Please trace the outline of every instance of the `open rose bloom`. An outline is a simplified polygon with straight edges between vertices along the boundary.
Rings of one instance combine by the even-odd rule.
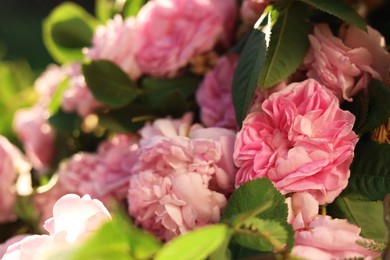
[[[49,65],[35,81],[31,78],[31,92],[17,84],[24,73],[2,72],[7,63],[0,60],[0,217],[0,259],[11,260],[67,259],[85,253],[92,259],[224,259],[259,258],[325,260],[376,259],[384,252],[383,259],[390,258],[389,236],[386,225],[390,228],[390,187],[390,76],[389,31],[382,26],[390,23],[389,7],[390,1],[348,0],[317,1],[257,0],[95,0],[95,13],[84,9],[73,1],[58,5],[43,23],[44,41],[56,64]],[[113,216],[114,220],[97,232]]]

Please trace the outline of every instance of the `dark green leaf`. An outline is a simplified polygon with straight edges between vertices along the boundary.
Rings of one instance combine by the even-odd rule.
[[[98,23],[90,14],[77,4],[69,2],[65,2],[54,9],[50,15],[45,20],[43,24],[43,37],[45,45],[52,56],[57,62],[62,63],[80,61],[83,59],[82,48],[90,45],[94,29]]]
[[[204,259],[215,251],[228,240],[230,240],[231,232],[227,226],[222,224],[217,224],[200,228],[188,233],[178,237],[172,240],[163,247],[156,255],[154,259],[159,260],[184,259],[198,260]]]
[[[235,234],[234,237],[237,242],[241,245],[248,248],[264,252],[278,251],[282,250],[287,242],[288,236],[289,236],[287,231],[279,222],[272,220],[265,220],[256,218],[252,218],[245,221],[239,228],[234,230]]]
[[[383,217],[383,205],[382,201],[371,202],[365,201],[360,200],[351,196],[339,196],[333,203],[327,206],[327,211],[332,217],[336,218],[347,219],[350,223],[358,225],[361,229],[361,235],[366,238],[373,239],[379,241],[385,241],[387,237],[386,228]]]
[[[309,25],[306,21],[306,17],[305,6],[298,2],[293,2],[281,11],[277,20],[271,30],[271,37],[267,52],[266,58],[261,70],[257,83],[262,88],[269,88],[283,80],[295,72],[302,62],[306,54],[309,47],[308,32],[309,34]]]
[[[370,84],[368,90],[369,94],[369,98],[368,105],[369,103],[368,113],[366,119],[364,123],[357,131],[361,133],[364,133],[372,130],[384,123],[390,116],[390,92],[389,88],[380,81],[375,79],[373,79]]]
[[[81,126],[82,121],[79,116],[75,113],[67,113],[60,109],[53,115],[48,119],[49,123],[55,128],[59,131],[67,133],[72,133],[79,130]]]
[[[107,60],[98,60],[82,66],[83,73],[85,77],[88,86],[96,99],[102,103],[112,108],[118,108],[123,107],[131,103],[138,95],[138,91],[134,83],[129,78],[126,73],[121,70],[117,65]]]
[[[138,12],[144,4],[145,4],[146,0],[126,0],[125,5],[123,9],[123,16],[125,17],[132,16],[136,16]]]
[[[363,126],[363,125],[367,118],[369,107],[369,100],[366,94],[362,91],[361,92],[353,97],[353,101],[351,102],[342,102],[340,106],[343,110],[347,110],[354,114],[356,118],[355,121],[353,129],[356,132],[358,132],[358,129]]]
[[[221,222],[227,221],[231,221],[233,217],[236,217],[242,213],[258,209],[260,207],[266,205],[270,200],[272,203],[272,207],[262,212],[256,216],[265,219],[270,219],[274,220],[287,221],[287,213],[288,211],[284,196],[278,192],[270,180],[265,178],[261,178],[246,183],[241,186],[234,192],[230,198],[221,218]]]
[[[354,25],[363,30],[366,30],[366,26],[365,22],[362,17],[361,17],[354,11],[352,7],[343,1],[337,0],[301,0],[301,1],[306,3],[332,15],[333,15],[346,22]]]
[[[371,141],[359,141],[355,149],[355,156],[350,168],[351,170],[351,174],[347,188],[345,191],[346,194],[351,193],[356,193],[371,201],[383,200],[384,196],[390,192],[390,144],[382,144]]]
[[[156,111],[152,110],[149,106],[134,103],[123,108],[111,110],[107,112],[98,114],[99,118],[99,124],[104,127],[114,132],[127,133],[135,132],[141,128],[147,120],[155,119]]]
[[[240,126],[246,116],[248,107],[253,97],[254,92],[257,86],[257,79],[264,62],[265,58],[266,49],[265,34],[259,30],[253,29],[246,43],[241,55],[234,75],[232,89],[233,101],[235,110],[236,119]]]

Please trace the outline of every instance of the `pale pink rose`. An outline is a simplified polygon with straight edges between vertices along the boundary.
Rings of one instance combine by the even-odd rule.
[[[200,114],[201,120],[206,127],[222,127],[237,130],[238,126],[235,116],[235,112],[232,97],[232,88],[233,78],[238,61],[239,55],[226,55],[219,59],[215,67],[207,73],[204,79],[200,85],[196,94],[196,99],[200,109]]]
[[[186,66],[195,55],[211,50],[219,39],[223,38],[224,28],[224,18],[222,14],[210,0],[155,0],[153,1],[148,1],[141,9],[137,16],[137,38],[135,42],[137,50],[136,59],[140,67],[142,72],[154,76],[173,77],[179,74],[179,70]]]
[[[5,137],[0,135],[0,223],[15,220],[15,216],[13,210],[14,205],[16,201],[16,193],[15,183],[17,178],[19,174],[29,174],[30,166],[24,157],[19,149],[8,141]]]
[[[388,79],[390,70],[390,54],[386,50],[386,45],[384,37],[376,30],[368,25],[367,28],[367,32],[364,31],[354,26],[349,25],[341,36],[346,46],[353,48],[364,48],[368,50],[372,57],[373,63],[372,61],[371,67],[380,74],[382,80]]]
[[[333,219],[329,216],[325,216],[319,215],[311,222],[307,228],[295,231],[295,243],[293,248],[291,254],[306,259],[311,259],[315,260],[320,259],[324,260],[365,258],[366,259],[374,259],[380,255],[358,245],[356,241],[365,240],[359,236],[360,228],[347,222],[347,220],[341,219]]]
[[[3,258],[4,260],[13,259],[40,259],[50,252],[58,248],[69,245],[76,245],[83,241],[91,235],[105,222],[111,219],[110,214],[101,202],[86,195],[81,198],[77,195],[73,194],[68,194],[59,199],[54,206],[53,211],[53,217],[46,221],[44,227],[49,233],[49,235],[35,235],[29,236],[9,246],[6,253]]]
[[[227,201],[227,196],[234,190],[234,177],[236,170],[232,162],[232,157],[235,133],[230,130],[219,128],[211,128],[191,127],[181,120],[160,119],[159,121],[142,129],[141,134],[147,132],[140,141],[139,156],[138,161],[134,166],[128,196],[129,212],[142,227],[154,233],[163,239],[168,240],[175,236],[201,226],[212,223],[217,223],[221,213]],[[187,131],[180,130],[184,124]],[[153,131],[156,135],[150,135]]]
[[[256,22],[260,17],[265,9],[269,4],[270,0],[244,0],[242,3],[240,11],[241,17],[244,23],[250,25],[254,25]]]
[[[240,167],[236,176],[236,185],[240,185],[253,179],[265,177],[270,179],[278,190],[284,194],[292,192],[307,192],[314,196],[320,204],[329,203],[346,187],[350,173],[349,167],[352,161],[355,145],[358,139],[356,135],[352,130],[355,118],[350,112],[341,110],[337,98],[328,90],[314,80],[310,79],[299,83],[292,83],[284,89],[271,95],[262,105],[262,111],[248,114],[236,139],[234,158],[236,166]]]
[[[35,169],[41,172],[47,171],[50,167],[54,154],[54,143],[56,132],[48,122],[49,113],[46,108],[38,104],[31,108],[16,110],[13,123],[13,127],[23,145],[23,147],[30,162]]]
[[[112,198],[119,200],[125,199],[127,195],[129,179],[132,173],[132,166],[136,163],[138,146],[133,137],[125,135],[118,135],[113,138],[103,143],[99,146],[97,154],[87,153],[79,153],[74,155],[68,160],[61,164],[58,173],[60,185],[67,191],[79,194],[88,194],[95,198],[105,202]]]
[[[135,18],[130,17],[123,20],[121,16],[117,14],[114,18],[107,21],[106,25],[97,27],[93,37],[92,46],[83,50],[86,57],[92,60],[109,60],[118,65],[124,72],[128,74],[131,79],[135,80],[139,78],[141,74],[141,72],[135,60],[135,48],[134,42],[138,40],[135,31]]]
[[[96,100],[86,84],[84,76],[81,72],[81,65],[78,63],[73,63],[67,67],[67,73],[69,77],[69,86],[64,92],[62,97],[62,101],[61,105],[64,111],[69,112],[77,112],[81,117],[85,117],[93,113],[97,109],[103,106]]]
[[[301,193],[295,193],[290,197],[286,198],[286,202],[288,205],[289,212],[288,213],[288,222],[293,226],[294,230],[301,229],[307,227],[310,223],[312,221],[316,218],[319,212],[319,205],[317,200],[310,194],[306,192]]]
[[[373,61],[372,56],[367,49],[361,47],[357,48],[349,48],[338,38],[333,35],[327,24],[316,24],[313,35],[309,35],[311,46],[307,56],[305,58],[304,63],[308,70],[307,77],[315,79],[328,88],[341,100],[351,101],[353,96],[363,89],[367,87],[371,76],[380,80],[380,76],[372,67]]]
[[[8,247],[11,245],[20,241],[28,236],[30,236],[30,234],[23,234],[21,235],[17,235],[8,239],[4,243],[0,244],[0,258],[1,260],[3,256],[6,252]]]

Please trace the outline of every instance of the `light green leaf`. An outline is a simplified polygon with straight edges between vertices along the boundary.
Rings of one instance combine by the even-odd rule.
[[[368,110],[368,114],[366,115],[366,119],[361,127],[357,131],[361,133],[367,132],[372,130],[384,123],[390,116],[390,91],[388,87],[379,80],[373,79],[370,84],[368,88],[369,95],[368,106],[369,104]]]
[[[120,214],[114,215],[113,220],[102,225],[91,238],[81,245],[77,251],[71,256],[71,260],[97,259],[125,259],[151,259],[154,254],[161,248],[162,244],[156,238],[140,229],[135,228],[125,217]]]
[[[81,7],[75,3],[65,2],[54,9],[48,17],[44,20],[43,27],[43,36],[44,42],[49,52],[58,63],[62,63],[80,61],[83,59],[82,48],[90,45],[94,29],[98,24],[97,20]]]
[[[136,16],[138,12],[144,4],[145,4],[146,0],[126,0],[126,2],[123,9],[123,16],[125,17],[132,16]]]
[[[383,202],[381,201],[370,202],[361,200],[352,196],[339,196],[333,203],[327,206],[327,211],[332,217],[336,218],[347,219],[350,223],[355,224],[361,228],[361,235],[364,237],[375,240],[384,242],[387,239],[386,228],[383,217]]]
[[[287,231],[281,224],[276,221],[272,220],[266,220],[255,218],[250,218],[243,223],[240,227],[235,229],[234,232],[235,232],[234,239],[241,245],[248,248],[264,252],[278,251],[282,250],[287,242],[289,236]]]
[[[254,92],[257,86],[257,79],[264,62],[266,50],[265,34],[257,29],[253,29],[249,36],[249,37],[241,54],[234,76],[232,86],[232,93],[235,110],[236,119],[240,126],[246,116],[248,107],[253,97]]]
[[[114,1],[110,0],[96,0],[95,3],[95,12],[96,16],[100,21],[105,22],[113,16],[114,12]]]
[[[325,12],[335,16],[342,20],[346,22],[354,25],[363,30],[366,30],[366,24],[362,17],[359,16],[353,9],[353,8],[344,1],[338,0],[300,0]]]
[[[309,47],[308,32],[309,34],[309,25],[306,21],[306,8],[302,3],[296,2],[292,2],[280,12],[278,19],[271,30],[271,37],[265,61],[258,78],[257,83],[261,88],[265,89],[271,87],[276,84],[285,79],[297,70],[297,69],[302,62],[306,54]]]
[[[220,224],[200,228],[176,238],[167,243],[160,251],[156,254],[154,259],[159,260],[185,259],[198,260],[204,259],[215,251],[228,240],[230,239],[231,234],[229,229],[226,225]]]
[[[50,103],[48,107],[48,109],[51,115],[55,114],[60,108],[62,103],[62,97],[64,93],[69,86],[69,78],[67,77],[60,82],[55,91],[53,95]]]
[[[382,144],[371,141],[359,141],[355,149],[355,155],[352,163],[350,167],[351,173],[346,191],[344,191],[346,194],[351,193],[356,193],[371,201],[383,200],[386,194],[390,192],[390,144]]]
[[[112,108],[118,108],[123,107],[131,103],[138,95],[138,91],[134,83],[129,78],[126,73],[121,70],[117,65],[107,60],[100,60],[94,61],[88,64],[83,64],[82,68],[87,84],[95,98],[102,103]]]

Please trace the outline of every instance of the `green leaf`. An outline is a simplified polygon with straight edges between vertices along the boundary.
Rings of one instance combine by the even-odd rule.
[[[72,255],[71,260],[97,259],[151,259],[154,254],[162,247],[161,242],[151,235],[141,230],[134,227],[122,214],[114,215],[113,220],[102,225],[91,238],[81,245],[79,249]]]
[[[369,95],[369,99],[368,104],[369,104],[367,117],[364,123],[357,131],[363,133],[370,131],[378,127],[385,122],[390,116],[390,92],[389,88],[380,81],[375,79],[373,79],[370,84],[368,88]]]
[[[57,87],[54,93],[53,93],[51,101],[48,107],[50,114],[54,114],[60,109],[62,102],[62,98],[63,94],[65,91],[69,86],[69,78],[67,77],[61,81]]]
[[[366,24],[362,17],[361,17],[354,11],[352,7],[343,1],[337,0],[301,0],[301,1],[306,3],[332,15],[333,15],[346,22],[354,25],[363,30],[366,30]]]
[[[156,254],[154,259],[159,260],[184,259],[198,260],[204,259],[215,251],[228,240],[230,240],[231,232],[227,226],[222,224],[217,224],[200,228],[188,233],[178,237],[170,241]]]
[[[232,87],[232,93],[235,110],[236,119],[240,126],[246,116],[248,107],[253,98],[253,94],[257,86],[257,79],[264,62],[265,58],[266,43],[265,40],[265,34],[259,30],[253,29],[250,34],[250,35],[240,56],[233,80]]]
[[[76,131],[79,131],[82,121],[79,116],[75,113],[67,113],[60,109],[53,115],[48,119],[49,123],[55,128],[59,131],[71,134]]]
[[[358,129],[362,127],[366,120],[368,115],[369,107],[369,100],[366,94],[362,91],[353,97],[353,98],[352,102],[342,102],[340,105],[341,109],[350,111],[351,113],[355,115],[355,121],[353,129],[356,132],[358,132]]]
[[[268,202],[272,201],[272,207],[269,208],[259,213],[257,217],[264,219],[287,221],[288,208],[285,202],[285,197],[277,190],[269,179],[261,178],[246,183],[239,187],[231,196],[221,218],[221,222],[230,221],[242,213],[245,213],[251,211],[268,204]]]
[[[263,89],[269,88],[283,80],[295,72],[302,62],[306,54],[309,47],[309,43],[308,36],[310,27],[306,20],[306,9],[304,5],[298,2],[292,2],[280,12],[278,19],[271,30],[271,37],[267,52],[266,59],[259,75],[257,83]]]
[[[96,16],[100,21],[105,22],[112,17],[114,13],[114,9],[113,4],[114,6],[114,1],[110,0],[96,0],[95,3],[95,12]]]
[[[288,237],[288,233],[280,223],[276,221],[272,220],[266,220],[255,218],[250,218],[243,223],[239,228],[234,230],[235,234],[234,239],[241,245],[248,248],[264,252],[278,251],[282,250],[287,242]]]
[[[351,170],[351,174],[347,188],[343,193],[354,193],[359,194],[365,198],[372,201],[383,200],[386,194],[390,192],[390,144],[382,144],[371,141],[359,141],[355,149],[355,156],[350,168]]]
[[[117,65],[107,60],[99,60],[97,61],[93,61],[88,64],[83,64],[82,69],[88,86],[96,99],[111,108],[118,108],[123,107],[131,103],[138,95],[138,91],[134,83],[129,78],[126,73],[121,70]]]
[[[58,63],[62,63],[80,61],[83,59],[82,48],[90,45],[94,29],[98,24],[97,20],[81,7],[75,3],[65,2],[54,9],[48,17],[44,20],[43,27],[43,36],[44,42],[49,52]]]
[[[363,201],[359,199],[352,196],[339,196],[333,203],[327,206],[327,210],[328,214],[335,218],[347,219],[350,223],[358,225],[361,229],[361,235],[366,238],[372,239],[383,242],[386,241],[387,236],[386,232],[386,228],[383,217],[383,202],[381,201],[369,202],[371,201]]]
[[[125,7],[124,5],[123,12],[123,16],[125,17],[132,16],[136,16],[138,12],[144,4],[145,4],[146,0],[126,0]]]

